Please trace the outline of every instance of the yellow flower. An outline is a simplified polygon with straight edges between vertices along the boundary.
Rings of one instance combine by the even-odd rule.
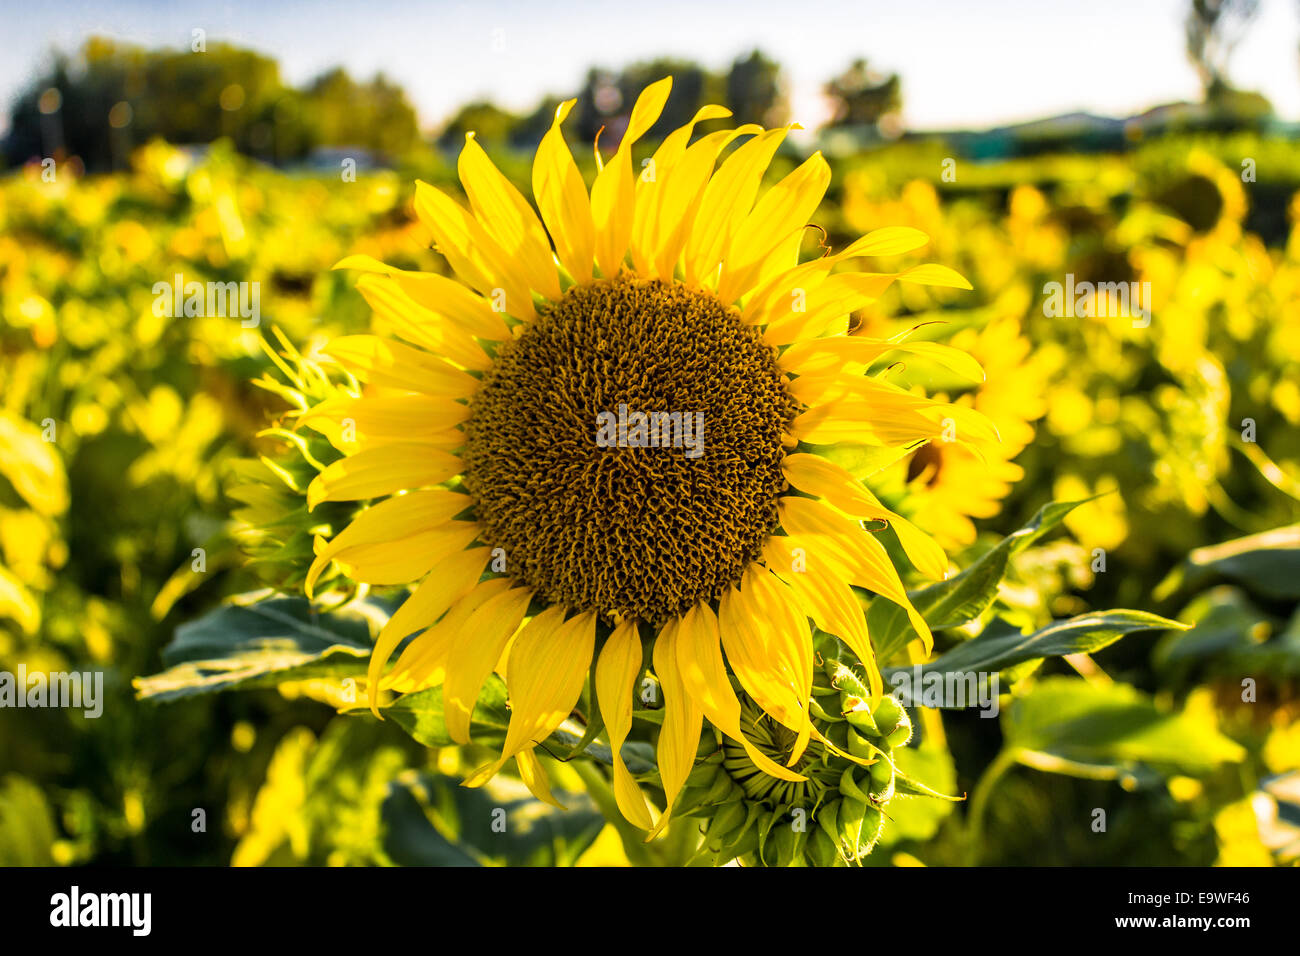
[[[987,379],[978,389],[961,399],[994,423],[1002,440],[964,443],[946,441],[930,442],[921,448],[907,461],[908,515],[944,547],[954,549],[972,544],[977,533],[972,519],[994,518],[1001,510],[1003,501],[1025,472],[1014,460],[1034,438],[1034,424],[1047,410],[1047,381],[1060,362],[1055,348],[1049,346],[1035,350],[1021,333],[1019,320],[1010,314],[992,320],[982,329],[964,329],[951,339],[951,345],[969,352],[986,369]]]
[[[631,149],[657,121],[671,87],[667,77],[640,94],[617,152],[599,167],[589,193],[560,130],[574,102],[562,103],[536,154],[531,180],[538,213],[469,136],[458,169],[470,208],[426,183],[418,184],[414,208],[457,278],[399,270],[362,255],[338,265],[365,271],[358,288],[396,340],[365,334],[335,339],[324,349],[367,383],[362,396],[314,407],[302,420],[328,433],[348,424],[355,442],[308,489],[308,504],[385,497],[328,542],[318,538],[306,590],[333,561],[355,580],[376,586],[421,581],[376,639],[368,680],[372,709],[383,689],[404,693],[441,684],[447,729],[454,741],[468,743],[475,700],[491,671],[505,676],[512,715],[502,755],[466,781],[482,785],[511,758],[535,795],[553,800],[534,748],[565,720],[578,702],[594,657],[596,694],[614,755],[630,732],[635,683],[645,663],[642,639],[653,635],[652,663],[665,695],[657,761],[670,808],[693,764],[704,719],[741,746],[760,769],[778,779],[803,780],[793,768],[814,734],[808,711],[814,664],[810,623],[841,638],[866,666],[878,697],[881,682],[853,585],[903,605],[927,645],[930,637],[883,545],[862,521],[890,524],[914,565],[936,579],[948,570],[943,551],[817,450],[840,440],[899,448],[930,439],[954,416],[971,435],[993,435],[983,415],[916,395],[863,373],[880,357],[915,348],[982,375],[968,356],[947,347],[847,336],[848,316],[896,281],[970,288],[958,274],[935,264],[893,274],[832,271],[861,257],[904,253],[925,244],[925,235],[911,228],[880,228],[840,251],[799,265],[800,242],[831,178],[819,152],[759,196],[764,172],[789,130],[747,125],[690,139],[695,123],[731,115],[712,105],[663,140],[638,178]],[[796,738],[786,767],[762,753],[745,734],[728,664],[743,692]],[[623,814],[650,830],[651,810],[628,770],[616,760],[614,789]],[[391,652],[411,634],[417,635],[385,675]],[[724,148],[746,139],[719,164]]]

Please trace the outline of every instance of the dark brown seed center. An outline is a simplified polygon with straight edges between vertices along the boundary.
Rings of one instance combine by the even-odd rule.
[[[503,345],[471,403],[465,451],[465,482],[474,499],[485,542],[506,551],[507,571],[548,602],[659,623],[701,601],[713,600],[738,580],[777,523],[777,500],[782,488],[782,436],[797,410],[771,348],[712,294],[673,283],[624,277],[571,288],[517,338]]]

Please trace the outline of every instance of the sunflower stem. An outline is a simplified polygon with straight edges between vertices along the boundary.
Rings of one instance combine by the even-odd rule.
[[[978,866],[982,844],[984,823],[988,798],[994,786],[1003,775],[1017,763],[1015,750],[1004,748],[985,770],[977,782],[972,794],[967,820],[966,835],[966,866]]]

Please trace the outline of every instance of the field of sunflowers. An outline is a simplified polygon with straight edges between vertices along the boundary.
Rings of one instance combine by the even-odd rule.
[[[911,597],[934,631],[936,658],[1002,676],[996,708],[864,707],[870,691],[828,657],[813,686],[832,741],[889,758],[890,774],[825,784],[843,803],[830,827],[784,828],[734,746],[703,746],[666,834],[652,843],[620,816],[619,762],[663,805],[650,744],[664,723],[653,690],[639,701],[620,759],[598,721],[565,723],[537,754],[564,811],[533,798],[512,765],[481,789],[459,784],[498,752],[508,714],[504,686],[493,677],[477,702],[475,744],[456,747],[426,690],[399,697],[376,722],[366,707],[369,647],[406,592],[350,586],[334,565],[315,583],[330,603],[308,605],[302,591],[317,532],[338,533],[356,513],[356,502],[326,502],[308,516],[303,497],[313,477],[338,457],[332,444],[292,413],[358,388],[349,371],[320,357],[323,343],[379,323],[340,259],[365,255],[408,271],[449,272],[414,210],[416,178],[457,193],[454,165],[327,175],[275,171],[217,145],[199,154],[156,142],[138,150],[128,171],[89,177],[32,166],[0,181],[0,671],[103,673],[102,715],[40,707],[5,710],[0,727],[0,864],[417,865],[590,865],[846,861],[869,865],[1293,865],[1300,860],[1300,185],[1293,147],[1248,136],[1156,140],[1122,155],[1059,155],[953,167],[941,147],[903,143],[839,159],[814,223],[830,250],[885,226],[921,229],[932,244],[885,260],[898,269],[926,260],[956,269],[974,289],[898,283],[851,317],[852,334],[952,345],[972,355],[985,371],[977,384],[921,351],[897,358],[896,375],[921,377],[930,393],[988,416],[1002,440],[926,444],[888,460],[850,443],[833,458],[944,549],[957,575],[938,585],[903,574]],[[260,323],[224,316],[159,315],[154,288],[175,278],[259,283]],[[1046,286],[1070,281],[1132,283],[1149,292],[1149,318],[1049,315]],[[921,663],[897,606],[871,601],[865,616],[885,678]],[[530,195],[528,157],[501,156],[502,171]],[[789,146],[767,175],[773,183],[807,158]]]

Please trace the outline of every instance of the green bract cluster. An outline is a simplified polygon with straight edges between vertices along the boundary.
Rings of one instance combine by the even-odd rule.
[[[907,710],[892,696],[884,696],[872,707],[867,685],[851,667],[836,657],[825,657],[823,669],[813,686],[813,739],[791,767],[807,779],[797,783],[780,780],[758,769],[740,745],[726,739],[707,737],[700,751],[701,759],[689,777],[675,813],[705,819],[702,853],[716,863],[736,860],[743,866],[857,866],[872,851],[888,818],[888,805],[900,792],[952,800],[906,777],[896,766],[892,754],[911,740],[914,728]],[[773,760],[786,765],[797,735],[762,712],[742,694],[742,724],[752,743]]]

